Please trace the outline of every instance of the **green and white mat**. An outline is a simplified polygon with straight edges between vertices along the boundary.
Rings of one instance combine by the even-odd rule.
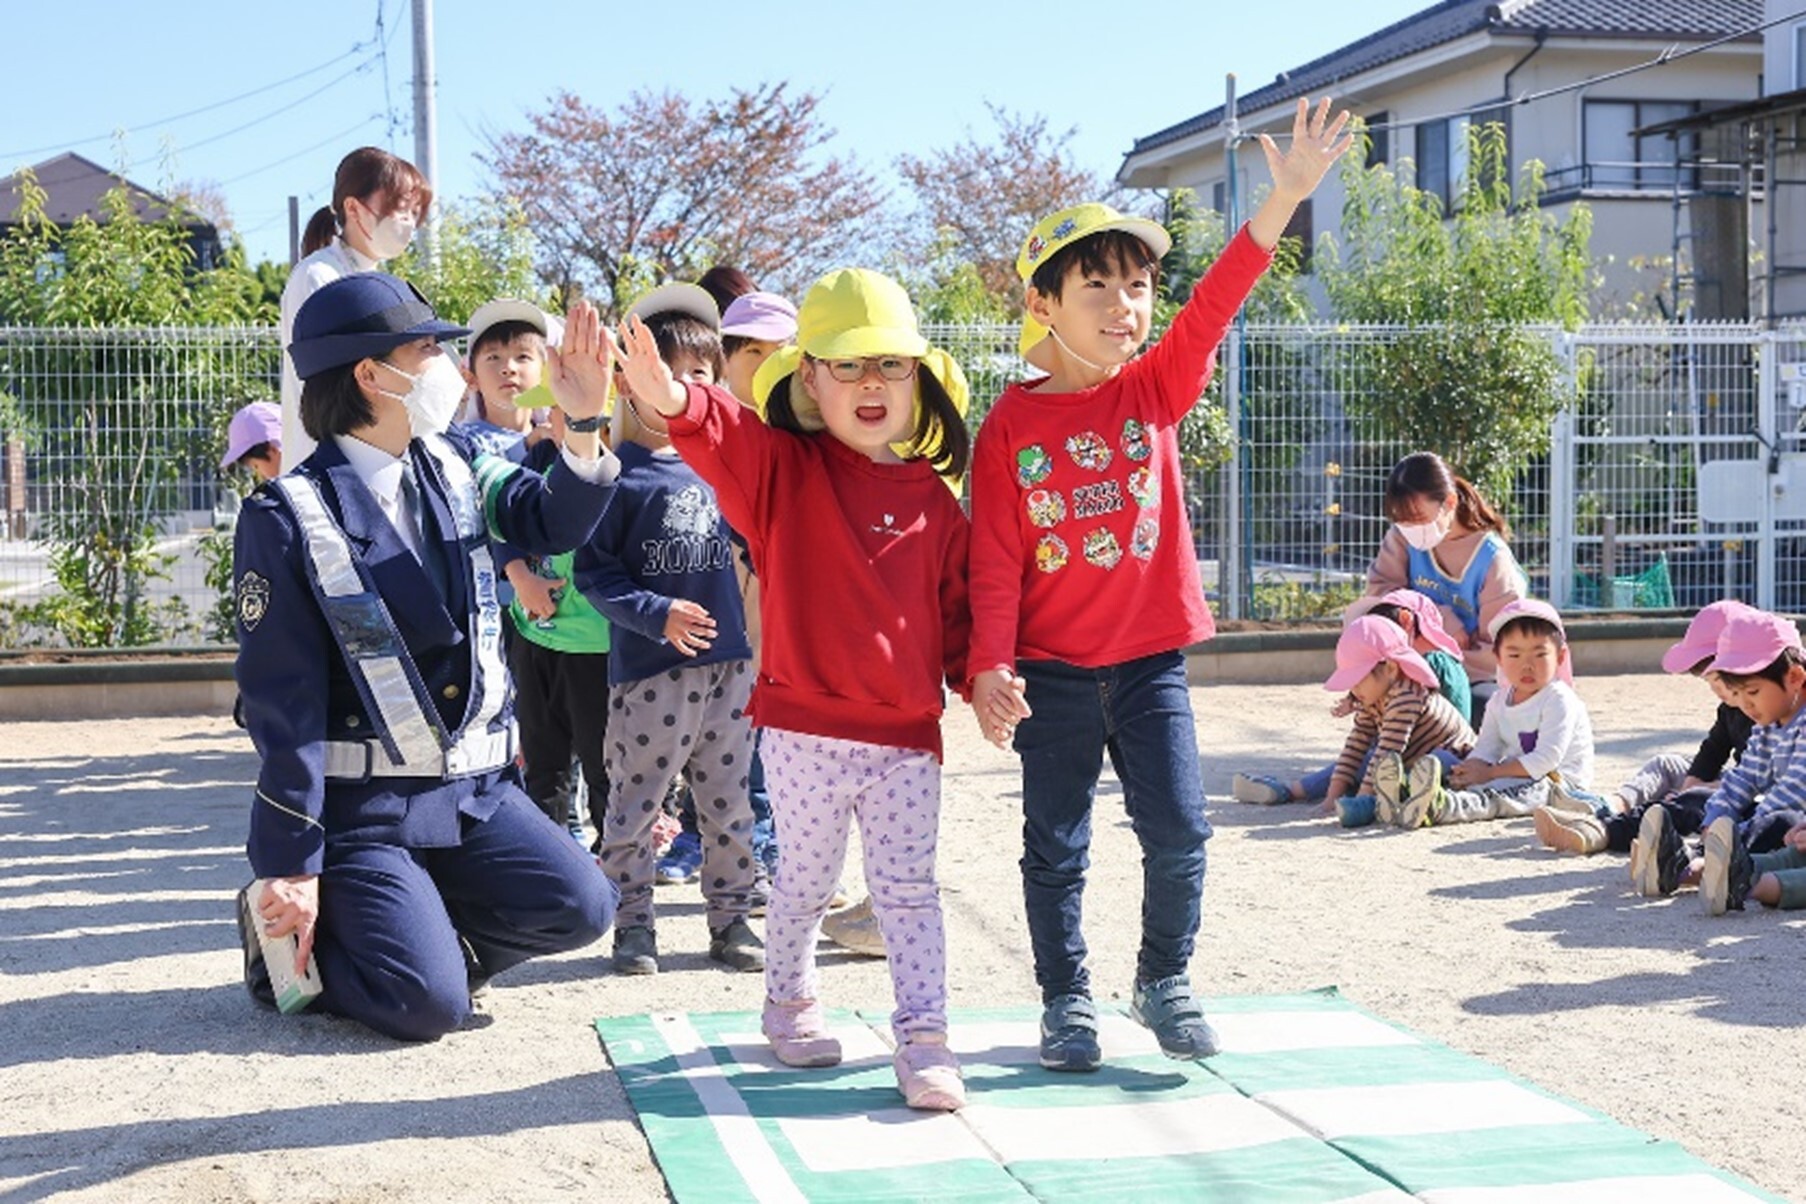
[[[953,1015],[949,1036],[965,1070],[970,1103],[960,1114],[924,1115],[903,1107],[891,1067],[887,1015],[842,1012],[829,1015],[846,1057],[839,1068],[794,1071],[774,1061],[752,1013],[674,1014],[599,1019],[596,1025],[677,1202],[905,1201],[1209,1200],[1275,1204],[1420,1200],[1444,1204],[1703,1204],[1778,1200],[1685,1152],[1534,1087],[1492,1066],[1372,1017],[1330,991],[1295,996],[1222,998],[1204,1001],[1226,1051],[1201,1065],[1161,1057],[1149,1034],[1119,1012],[1100,1017],[1106,1067],[1094,1075],[1055,1075],[1035,1061],[1038,1008],[968,1011]]]

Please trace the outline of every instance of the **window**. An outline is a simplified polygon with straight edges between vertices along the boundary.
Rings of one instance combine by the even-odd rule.
[[[1698,111],[1698,101],[1587,101],[1584,106],[1583,155],[1587,169],[1584,187],[1600,189],[1668,191],[1675,186],[1680,157],[1693,157],[1697,143],[1696,133],[1640,135],[1634,132],[1651,125],[1681,118]]]
[[[1219,214],[1227,215],[1227,181],[1219,180],[1211,185],[1211,207]]]
[[[1390,149],[1391,131],[1388,126],[1392,116],[1386,110],[1369,115],[1365,120],[1370,141],[1368,160],[1369,165],[1385,164],[1391,162]]]
[[[1445,120],[1417,125],[1415,129],[1417,186],[1421,191],[1437,196],[1442,200],[1445,212],[1449,209],[1450,196],[1449,125]]]
[[[1301,242],[1301,253],[1299,263],[1299,272],[1309,272],[1310,268],[1314,241],[1313,202],[1308,197],[1300,203],[1282,233],[1282,238],[1298,238]]]

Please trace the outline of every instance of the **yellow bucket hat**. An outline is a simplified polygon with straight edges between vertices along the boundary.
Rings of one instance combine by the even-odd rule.
[[[825,429],[819,409],[794,378],[804,356],[817,359],[843,359],[892,355],[916,357],[944,388],[962,417],[968,412],[970,393],[964,373],[950,355],[931,346],[919,331],[915,311],[904,289],[891,278],[872,270],[851,268],[832,271],[811,286],[797,312],[797,341],[772,353],[758,368],[753,383],[755,407],[762,421],[766,416],[770,394],[785,378],[793,378],[790,400],[799,425],[810,432]],[[911,443],[894,445],[905,459],[933,452],[933,436],[924,448]]]
[[[1042,219],[1031,231],[1017,258],[1016,269],[1019,277],[1026,285],[1038,267],[1058,251],[1087,236],[1108,231],[1121,231],[1135,236],[1147,245],[1156,258],[1164,258],[1171,248],[1172,240],[1165,228],[1151,219],[1126,215],[1102,202],[1090,202],[1060,210]],[[1049,370],[1050,364],[1041,362],[1042,357],[1030,354],[1048,337],[1049,329],[1025,313],[1019,340],[1019,354],[1037,367]]]

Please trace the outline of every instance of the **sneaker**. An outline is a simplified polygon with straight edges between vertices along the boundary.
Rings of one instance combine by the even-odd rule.
[[[1395,752],[1376,755],[1371,772],[1374,789],[1374,818],[1382,824],[1393,825],[1403,802],[1407,775],[1402,758]]]
[[[1170,1058],[1184,1060],[1208,1058],[1219,1051],[1217,1034],[1205,1019],[1192,994],[1188,978],[1181,974],[1151,983],[1135,982],[1132,994],[1130,1014],[1132,1018],[1153,1032],[1163,1053]]]
[[[1290,785],[1283,780],[1269,775],[1252,775],[1237,773],[1232,780],[1232,796],[1239,802],[1266,805],[1271,805],[1291,801]]]
[[[627,975],[654,975],[659,971],[655,932],[650,926],[629,926],[616,929],[612,965],[615,973]]]
[[[933,1111],[955,1111],[964,1106],[966,1097],[962,1076],[957,1059],[947,1047],[945,1033],[918,1033],[896,1049],[893,1064],[900,1090],[910,1108]]]
[[[1570,786],[1558,772],[1552,771],[1548,776],[1549,788],[1546,806],[1554,811],[1597,816],[1612,811],[1609,802],[1602,796]]]
[[[1445,791],[1442,786],[1442,764],[1435,755],[1425,755],[1408,769],[1405,795],[1394,815],[1395,826],[1406,829],[1413,829],[1435,823],[1446,809]]]
[[[669,849],[672,843],[682,831],[681,821],[676,816],[661,810],[654,820],[651,836],[653,854],[655,858],[662,858]]]
[[[771,882],[767,873],[755,862],[755,878],[747,893],[749,917],[758,918],[766,915],[769,905],[771,893]]]
[[[827,1032],[824,1016],[817,1001],[808,999],[780,1003],[767,998],[762,1012],[762,1031],[772,1046],[777,1059],[785,1065],[802,1068],[833,1066],[841,1061],[841,1044]]]
[[[1543,845],[1555,851],[1589,855],[1603,851],[1606,847],[1608,839],[1603,822],[1590,811],[1583,812],[1546,805],[1537,807],[1533,812],[1533,820],[1538,837]]]
[[[1097,1013],[1093,1001],[1085,995],[1070,994],[1057,997],[1046,1005],[1040,1024],[1039,1062],[1044,1068],[1057,1071],[1094,1071],[1101,1065],[1102,1057],[1098,1037]]]
[[[1737,832],[1735,820],[1729,816],[1721,816],[1708,826],[1704,839],[1704,864],[1700,884],[1700,892],[1707,915],[1718,916],[1729,910],[1742,911],[1753,886],[1753,864],[1745,843]]]
[[[846,908],[852,903],[852,899],[844,884],[837,882],[829,900],[829,908],[831,912]]]
[[[736,918],[722,928],[712,930],[708,958],[737,971],[763,970],[765,963],[764,947],[744,918]]]
[[[886,957],[886,951],[872,899],[869,895],[856,904],[828,914],[823,919],[821,929],[823,935],[841,947],[863,956]]]
[[[1668,896],[1675,892],[1690,863],[1684,841],[1669,819],[1666,808],[1653,804],[1645,810],[1633,848],[1632,873],[1635,894],[1651,898]]]
[[[1347,828],[1357,828],[1371,825],[1375,822],[1377,813],[1377,801],[1374,795],[1358,795],[1339,798],[1334,805],[1340,826]]]
[[[655,881],[660,884],[680,884],[694,881],[699,877],[703,854],[699,834],[691,832],[680,832],[673,840],[667,851],[658,861],[655,872]]]
[[[250,896],[250,885],[238,891],[236,912],[238,928],[243,952],[243,976],[246,989],[256,1005],[274,1011],[277,1007],[273,988],[257,931],[258,920]]]

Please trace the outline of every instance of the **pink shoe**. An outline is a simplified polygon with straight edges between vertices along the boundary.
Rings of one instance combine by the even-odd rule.
[[[789,1066],[803,1068],[836,1066],[842,1058],[840,1043],[827,1032],[824,1016],[818,1002],[812,999],[778,1002],[767,998],[763,1009],[762,1029],[779,1061]]]
[[[655,819],[651,833],[653,857],[655,861],[663,856],[682,829],[681,821],[674,815],[661,811]]]
[[[906,1043],[898,1047],[893,1057],[893,1065],[901,1092],[910,1108],[933,1111],[956,1111],[966,1104],[966,1095],[958,1062],[946,1045],[946,1033],[917,1033]]]

